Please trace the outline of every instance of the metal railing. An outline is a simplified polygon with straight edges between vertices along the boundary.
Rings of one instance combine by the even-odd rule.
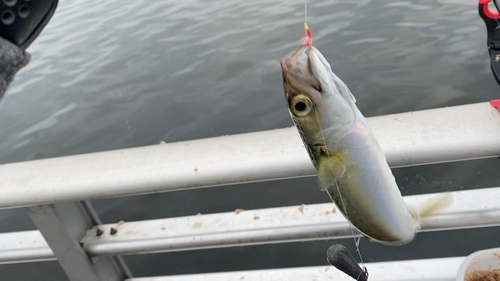
[[[199,274],[195,274],[180,276],[163,277],[135,278],[127,279],[127,281],[207,281],[213,280],[222,281],[236,281],[240,280],[244,281],[279,280],[315,280],[320,281],[324,280],[347,281],[352,281],[352,278],[330,267],[324,266],[317,266],[315,267],[293,268],[282,269],[260,270],[221,273]],[[366,265],[370,268],[370,280],[404,281],[427,280],[455,280],[455,276],[460,264],[464,259],[462,256],[455,258],[449,258],[435,259],[431,262],[424,260],[372,263]]]
[[[30,216],[40,230],[0,234],[0,263],[57,260],[61,263],[68,247],[73,250],[73,258],[65,258],[64,270],[71,280],[79,280],[77,276],[88,274],[90,280],[104,280],[102,267],[115,267],[118,273],[109,280],[123,280],[131,276],[122,261],[112,258],[118,255],[175,251],[295,241],[344,238],[352,236],[348,224],[339,212],[334,212],[333,204],[319,204],[246,211],[102,225],[88,203],[61,203],[92,199],[134,195],[230,184],[308,176],[312,176],[316,173],[294,127],[261,132],[80,155],[0,165],[0,208],[26,207]],[[500,156],[500,113],[487,103],[476,104],[367,118],[369,123],[386,155],[391,167],[399,167],[493,157]],[[445,209],[421,221],[422,231],[431,231],[500,225],[500,187],[454,192],[454,203]],[[303,280],[317,271],[325,272],[324,276],[337,276],[334,270],[327,272],[323,266],[310,268],[213,274],[180,277],[134,278],[126,280],[208,280],[212,279],[233,280],[231,276],[246,274],[250,280],[263,280],[266,274],[276,274],[287,280]],[[433,199],[435,194],[404,197],[406,201],[415,204]],[[426,261],[409,261],[397,263],[402,268],[418,268]],[[71,263],[87,263],[88,270],[84,274],[71,268]],[[462,258],[440,259],[454,269]],[[110,257],[108,261],[97,266],[94,257]],[[373,267],[384,271],[382,263],[373,263]]]

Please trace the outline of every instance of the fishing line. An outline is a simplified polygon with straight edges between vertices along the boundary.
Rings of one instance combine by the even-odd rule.
[[[349,228],[353,237],[356,248],[356,252],[358,253],[363,271],[363,272],[359,274],[365,274],[367,277],[368,273],[366,267],[364,266],[364,262],[362,256],[359,245],[360,245],[360,237],[356,237],[353,230],[353,226],[349,218],[347,210],[336,178],[335,183],[345,215],[349,224]],[[312,35],[307,23],[307,0],[304,0],[304,25],[306,33],[306,46],[312,46]],[[333,163],[330,156],[323,130],[321,124],[319,127],[323,141],[325,145],[325,149],[326,153],[331,165],[332,174],[334,174]],[[317,123],[320,124],[319,117],[317,110],[315,110]],[[333,201],[334,201],[328,190],[327,192]],[[295,127],[300,127],[299,125]],[[359,275],[357,279],[359,279]]]
[[[304,16],[305,21],[304,21],[307,26],[307,0],[305,0],[305,6],[304,4],[305,9]]]
[[[360,262],[363,269],[364,274],[367,274],[367,270],[365,266],[364,267],[364,262],[362,256],[359,245],[360,243],[360,237],[355,237],[354,231],[353,230],[353,226],[349,218],[347,210],[336,178],[335,179],[335,185],[340,198],[341,203],[345,213],[345,215],[349,224],[349,228],[353,237],[356,248],[356,252],[357,252],[360,259]],[[330,154],[327,145],[326,139],[324,135],[322,127],[320,123],[319,115],[317,110],[315,110],[316,118],[316,120],[320,126],[319,127],[321,134],[325,147],[325,151],[330,162],[331,166],[332,174],[334,174],[333,163],[330,157]],[[330,196],[333,201],[334,201],[328,190],[327,191],[327,192]],[[359,275],[358,278],[356,279],[359,279]]]

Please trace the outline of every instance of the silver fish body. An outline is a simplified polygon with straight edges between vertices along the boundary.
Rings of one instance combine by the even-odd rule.
[[[344,216],[365,236],[371,240],[390,245],[400,245],[408,243],[414,239],[418,226],[406,206],[384,154],[364,117],[355,104],[355,99],[345,84],[333,73],[329,64],[315,47],[301,47],[284,57],[281,63],[283,72],[284,91],[291,116],[300,134],[311,159],[317,170],[321,185],[325,188]]]

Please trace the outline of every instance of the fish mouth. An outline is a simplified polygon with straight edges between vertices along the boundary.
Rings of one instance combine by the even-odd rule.
[[[299,93],[310,95],[314,92],[319,92],[319,95],[322,95],[321,91],[318,91],[320,83],[314,74],[312,62],[310,55],[314,53],[314,47],[302,46],[287,54],[281,61],[282,73],[284,86],[286,90],[285,94],[288,98]]]
[[[310,69],[309,66],[308,49],[311,47],[306,47],[302,46],[288,54],[282,59],[281,64],[282,69],[286,72],[293,73],[297,72],[301,73],[305,72],[302,70]]]

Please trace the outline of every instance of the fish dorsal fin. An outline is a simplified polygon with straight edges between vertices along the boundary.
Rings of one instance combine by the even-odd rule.
[[[356,99],[347,86],[338,76],[336,76],[331,67],[331,66],[323,55],[316,48],[312,47],[319,60],[324,66],[327,72],[329,72],[334,83],[337,88],[346,101],[347,101],[351,100],[354,104],[356,101]]]
[[[354,103],[356,103],[356,99],[347,86],[340,78],[333,73],[333,71],[332,70],[331,75],[333,80],[339,91],[346,101],[352,100],[351,101]]]

